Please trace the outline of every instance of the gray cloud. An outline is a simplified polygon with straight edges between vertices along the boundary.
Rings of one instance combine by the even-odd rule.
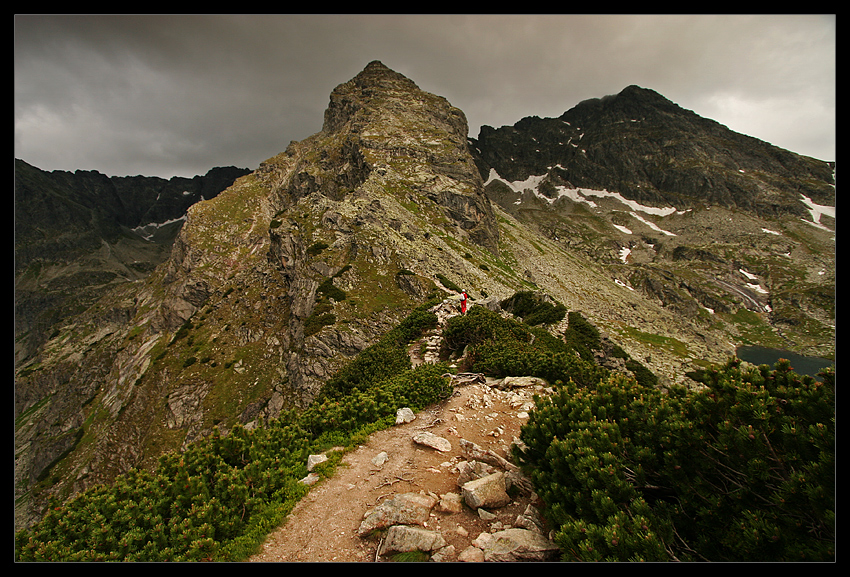
[[[215,166],[232,164],[252,168],[284,149],[290,140],[300,140],[319,130],[331,89],[354,76],[375,58],[465,111],[474,137],[482,124],[497,126],[512,124],[526,115],[557,116],[584,99],[616,93],[632,83],[653,89],[683,107],[742,132],[799,153],[826,160],[835,158],[835,15],[676,16],[654,15],[421,15],[25,16],[15,16],[15,156],[46,170],[93,169],[112,175],[195,175]]]

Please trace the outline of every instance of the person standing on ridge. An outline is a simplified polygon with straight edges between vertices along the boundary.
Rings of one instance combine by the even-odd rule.
[[[467,308],[467,300],[468,298],[466,290],[462,290],[461,295],[461,315],[465,315]]]

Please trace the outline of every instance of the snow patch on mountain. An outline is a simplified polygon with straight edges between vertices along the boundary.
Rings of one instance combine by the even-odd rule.
[[[550,204],[563,197],[567,198],[575,202],[582,202],[594,208],[599,206],[590,198],[612,198],[627,206],[632,210],[656,216],[667,216],[675,213],[682,214],[687,211],[679,211],[674,207],[654,207],[641,204],[633,200],[624,198],[620,193],[583,188],[570,188],[562,186],[555,186],[557,194],[556,198],[551,198],[539,192],[539,185],[547,176],[546,174],[540,175],[532,175],[521,181],[508,181],[500,176],[492,167],[484,186],[494,181],[502,182],[520,195],[527,190],[531,192],[538,198]]]
[[[151,223],[131,229],[133,231],[147,241],[152,241],[153,238],[158,230],[162,228],[187,219],[186,215],[178,218],[169,220],[161,223]]]
[[[815,203],[808,197],[801,194],[801,202],[806,205],[812,217],[812,221],[811,222],[804,220],[806,222],[824,230],[832,231],[824,225],[820,222],[821,215],[825,215],[834,219],[835,217],[835,207],[831,207],[826,205],[820,205]]]
[[[758,279],[757,275],[752,274],[743,269],[739,269],[739,272],[743,274],[746,277],[751,280],[756,280]]]
[[[654,230],[668,236],[677,236],[676,234],[662,229],[654,223],[642,217],[634,212],[629,213],[636,219],[640,221]]]

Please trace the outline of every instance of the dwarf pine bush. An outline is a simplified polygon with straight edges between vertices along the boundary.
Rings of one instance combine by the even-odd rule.
[[[705,389],[696,393],[675,387],[666,394],[616,373],[589,389],[568,381],[550,397],[540,399],[520,435],[527,448],[515,454],[534,481],[565,560],[650,561],[829,561],[835,558],[834,472],[835,440],[834,370],[825,371],[823,383],[794,374],[785,360],[773,367],[744,368],[737,359],[705,373]]]

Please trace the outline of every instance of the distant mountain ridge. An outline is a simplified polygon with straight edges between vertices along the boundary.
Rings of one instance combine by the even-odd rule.
[[[96,171],[44,171],[16,158],[15,165],[15,332],[19,357],[26,357],[40,344],[52,325],[88,306],[112,284],[143,278],[167,257],[174,239],[190,206],[202,200],[213,198],[250,170],[233,167],[218,167],[194,178],[174,177],[170,179],[143,176],[109,177]]]
[[[237,177],[249,174],[250,170],[233,167],[214,168],[206,173],[192,178],[176,177],[169,179],[145,176],[110,177],[95,171],[44,171],[16,158],[15,174],[16,270],[26,267],[31,260],[54,255],[58,258],[73,258],[78,256],[75,246],[91,247],[92,239],[74,242],[73,233],[113,241],[122,235],[121,231],[182,218],[191,205],[201,200],[214,198],[220,192],[230,186]]]
[[[575,188],[604,189],[644,203],[667,204],[684,210],[700,204],[742,209],[766,216],[789,214],[804,216],[806,209],[799,199],[804,196],[819,204],[835,206],[834,164],[798,155],[752,137],[737,133],[718,123],[682,108],[650,89],[630,85],[616,95],[583,101],[557,118],[525,117],[515,124],[496,129],[483,125],[477,138],[469,140],[482,177],[486,179],[491,168],[508,181],[521,181],[533,175],[547,175],[550,183]]]

